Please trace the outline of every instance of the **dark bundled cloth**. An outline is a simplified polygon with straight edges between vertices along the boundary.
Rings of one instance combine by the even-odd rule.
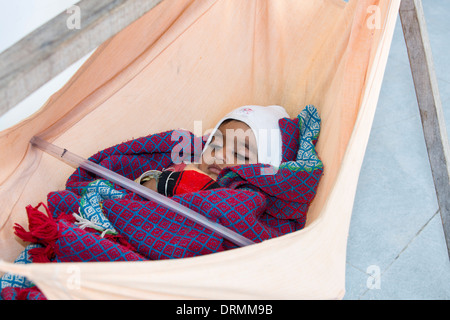
[[[158,193],[162,194],[169,197],[173,197],[174,195],[205,190],[210,190],[220,188],[219,183],[214,180],[206,175],[196,171],[192,170],[184,170],[180,171],[168,170],[164,170],[161,174],[157,185],[157,189]]]
[[[29,207],[30,231],[16,225],[16,234],[24,240],[43,246],[30,251],[33,262],[110,261],[136,261],[181,258],[215,253],[236,248],[235,244],[223,238],[218,234],[199,225],[153,201],[148,200],[115,184],[106,181],[79,167],[66,182],[66,190],[52,192],[47,196],[48,208],[46,213],[40,212],[37,208]],[[323,171],[323,165],[315,150],[320,131],[320,118],[315,106],[308,106],[294,119],[283,118],[279,121],[283,145],[283,161],[278,169],[265,164],[241,165],[224,169],[213,186],[199,191],[170,195],[173,200],[244,236],[257,243],[300,230],[304,227],[308,208],[315,196],[318,184]],[[88,159],[133,180],[148,170],[163,170],[173,165],[171,154],[173,149],[179,142],[172,139],[173,130],[132,140],[101,151]],[[116,194],[112,197],[99,197],[99,207],[107,222],[113,227],[111,232],[102,232],[75,218],[81,209],[87,206],[80,200],[87,195],[86,190],[95,185],[101,190],[111,188]],[[192,145],[203,145],[204,139],[186,131]]]

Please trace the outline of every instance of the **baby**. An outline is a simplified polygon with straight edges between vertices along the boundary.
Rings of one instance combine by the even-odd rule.
[[[183,163],[174,165],[162,171],[152,170],[146,172],[135,181],[166,196],[190,192],[212,189],[220,187],[216,180],[223,169],[237,165],[262,163],[278,167],[282,159],[282,147],[281,134],[278,123],[280,119],[290,117],[282,106],[243,106],[232,111],[219,121],[209,136],[203,149],[200,164],[187,164]]]

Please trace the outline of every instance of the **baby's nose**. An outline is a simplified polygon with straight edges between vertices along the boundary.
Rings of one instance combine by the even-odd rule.
[[[225,154],[224,149],[219,149],[221,150],[213,150],[211,154],[212,158],[214,164],[221,165],[219,164],[224,164]]]

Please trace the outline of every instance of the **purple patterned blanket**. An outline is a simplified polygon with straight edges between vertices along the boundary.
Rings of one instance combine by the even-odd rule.
[[[142,260],[181,258],[213,253],[236,248],[234,244],[217,234],[154,202],[143,198],[119,186],[106,182],[117,192],[121,193],[120,197],[103,198],[99,204],[102,212],[117,233],[105,234],[88,227],[81,227],[72,214],[79,212],[81,198],[86,195],[86,188],[100,178],[80,168],[71,175],[66,184],[66,190],[51,192],[47,198],[46,215],[36,208],[28,207],[29,231],[16,224],[16,234],[24,240],[41,245],[30,250],[31,262],[60,262]],[[323,171],[323,166],[315,150],[320,130],[320,118],[314,106],[308,106],[294,119],[281,119],[279,123],[282,134],[283,148],[283,162],[276,172],[267,175],[269,166],[261,164],[241,165],[223,170],[217,179],[221,188],[172,196],[173,200],[246,237],[256,243],[302,229],[305,223],[308,207],[315,196],[318,184]],[[131,179],[135,179],[148,169],[162,170],[172,165],[171,151],[179,142],[172,139],[172,130],[122,143],[99,152],[88,159]],[[203,143],[204,139],[187,132],[193,145],[198,142]]]

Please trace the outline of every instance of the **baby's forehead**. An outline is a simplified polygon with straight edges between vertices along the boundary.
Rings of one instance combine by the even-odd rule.
[[[255,140],[254,134],[251,128],[245,123],[241,121],[230,119],[232,120],[227,120],[222,123],[217,129],[214,133],[214,138],[224,138],[228,137],[233,138],[239,140]]]
[[[245,123],[241,121],[230,119],[232,120],[227,120],[222,123],[214,134],[212,141],[214,142],[218,142],[220,141],[225,142],[231,139],[236,143],[244,145],[251,150],[256,151],[257,147],[256,137],[255,136],[252,129]]]
[[[245,122],[237,120],[232,119],[228,119],[221,123],[218,129],[222,131],[225,129],[233,129],[237,130],[241,129],[245,131],[251,129]],[[223,132],[224,135],[227,132]]]

